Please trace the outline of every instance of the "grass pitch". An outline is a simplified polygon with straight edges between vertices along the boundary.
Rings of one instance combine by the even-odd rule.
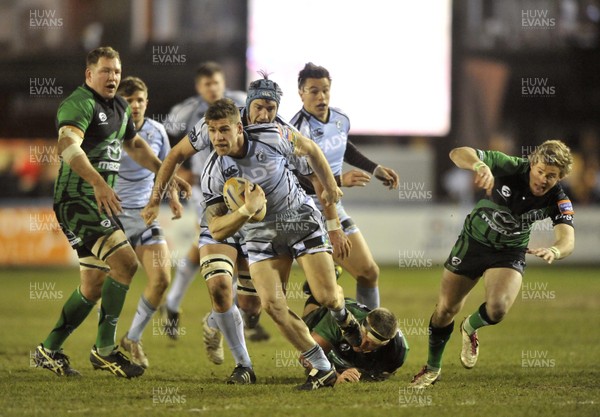
[[[304,373],[295,360],[295,350],[277,333],[269,316],[260,320],[273,336],[267,343],[248,343],[258,380],[255,386],[228,386],[223,382],[235,366],[228,351],[224,365],[215,366],[207,360],[202,344],[201,318],[210,308],[205,286],[200,278],[195,281],[183,302],[182,333],[179,341],[173,342],[164,335],[159,317],[150,323],[144,334],[144,345],[151,366],[140,379],[121,380],[105,372],[93,371],[89,361],[89,351],[95,340],[97,316],[93,313],[67,341],[64,347],[74,368],[83,374],[77,379],[58,378],[49,371],[31,367],[30,355],[56,322],[61,306],[78,283],[78,271],[74,269],[8,270],[1,271],[0,314],[3,329],[0,339],[0,416],[136,416],[140,415],[273,416],[339,416],[346,415],[375,416],[600,416],[600,333],[599,268],[565,268],[552,266],[528,268],[520,296],[504,322],[498,326],[480,330],[481,355],[477,366],[471,370],[462,369],[459,361],[460,337],[457,330],[447,345],[441,381],[427,391],[408,388],[408,382],[426,361],[428,320],[436,300],[442,268],[416,269],[381,268],[381,303],[397,315],[410,344],[407,362],[388,382],[349,384],[313,392],[296,392],[292,387],[304,381]],[[122,336],[130,324],[146,278],[141,271],[134,280],[119,324],[118,337]],[[292,309],[302,312],[301,273],[294,269],[288,292]],[[459,319],[475,310],[483,300],[483,287],[480,283],[471,294]],[[346,273],[339,279],[348,296],[354,296],[354,281]]]

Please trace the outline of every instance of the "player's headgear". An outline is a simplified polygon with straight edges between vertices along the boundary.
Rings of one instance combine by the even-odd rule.
[[[278,84],[273,81],[268,79],[268,74],[264,71],[259,71],[259,74],[263,76],[263,78],[250,83],[247,94],[246,108],[248,108],[253,100],[258,99],[263,99],[275,101],[279,107],[282,91]]]

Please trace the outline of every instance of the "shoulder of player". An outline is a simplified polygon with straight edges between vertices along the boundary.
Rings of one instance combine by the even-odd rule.
[[[168,140],[168,136],[165,128],[163,124],[157,121],[147,117],[145,117],[144,122],[139,132],[145,131],[146,132],[150,132],[154,131],[158,133],[163,139]]]
[[[176,104],[170,109],[170,113],[177,113],[183,109],[189,107],[195,107],[200,105],[203,101],[200,96],[192,96]]]
[[[224,94],[224,97],[228,98],[234,101],[234,103],[238,106],[245,106],[247,95],[245,92],[236,90],[226,90]]]
[[[330,116],[330,120],[333,116],[337,116],[347,120],[349,123],[349,118],[347,114],[340,109],[336,107],[331,107],[330,105],[329,109],[331,114]]]

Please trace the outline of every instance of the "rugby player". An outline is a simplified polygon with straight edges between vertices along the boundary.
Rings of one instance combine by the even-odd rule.
[[[217,242],[227,238],[243,227],[250,265],[250,273],[263,307],[272,318],[284,336],[300,351],[313,367],[306,383],[298,388],[308,390],[335,385],[336,373],[319,346],[314,342],[304,322],[286,306],[285,289],[294,257],[303,269],[309,282],[316,284],[315,298],[330,310],[351,345],[358,346],[361,342],[359,325],[353,315],[345,308],[342,289],[336,284],[331,251],[319,214],[312,202],[299,187],[289,166],[299,166],[296,157],[307,156],[312,168],[324,187],[322,197],[327,206],[335,203],[341,194],[319,148],[295,131],[276,124],[257,124],[243,128],[239,111],[231,100],[223,99],[211,106],[205,116],[212,145],[215,149],[207,162],[202,178],[202,188],[207,204],[206,214],[209,231]],[[260,186],[252,190],[246,185],[245,205],[229,214],[222,195],[225,179],[240,176]],[[267,210],[266,218],[256,223],[247,223],[251,216],[265,205]],[[159,173],[156,184],[161,184],[169,173],[169,166],[165,165],[164,173]],[[156,207],[149,206],[146,214],[148,222],[156,217]],[[265,90],[262,97],[276,98]],[[301,232],[292,227],[299,224],[303,226]],[[220,268],[227,267],[219,259]],[[337,233],[342,232],[338,222]],[[270,198],[265,200],[265,191]]]
[[[113,188],[119,170],[122,150],[126,150],[131,158],[143,167],[155,172],[159,169],[161,162],[152,151],[144,139],[137,135],[128,103],[116,94],[121,78],[121,62],[118,52],[110,47],[99,47],[88,53],[86,61],[85,82],[60,104],[57,114],[58,152],[61,156],[61,163],[55,185],[54,209],[59,225],[73,249],[77,251],[80,267],[80,285],[69,297],[62,308],[58,322],[35,352],[36,365],[50,370],[60,376],[80,375],[70,364],[69,358],[62,350],[62,345],[70,334],[83,322],[100,298],[101,302],[96,343],[91,350],[90,360],[94,368],[108,371],[119,377],[135,377],[143,374],[144,368],[133,363],[117,348],[115,338],[116,327],[131,280],[137,269],[136,255],[122,230],[118,227],[115,216],[122,211],[120,200]],[[175,176],[175,180],[185,193],[192,192],[188,184]]]
[[[148,277],[148,282],[139,300],[135,314],[128,332],[123,336],[120,342],[121,347],[130,353],[132,362],[145,368],[149,367],[149,363],[142,346],[141,338],[144,330],[161,303],[164,294],[169,284],[171,276],[170,254],[163,231],[156,220],[148,227],[139,214],[149,200],[154,182],[154,173],[139,165],[126,153],[122,155],[115,191],[120,198],[123,210],[117,217],[125,233]],[[169,139],[163,125],[151,119],[145,117],[148,101],[148,90],[146,84],[138,77],[128,77],[122,80],[117,93],[124,98],[131,107],[132,117],[137,132],[147,143],[158,158],[164,160],[170,149]],[[175,218],[181,217],[182,208],[176,192],[168,200]]]
[[[404,364],[409,348],[407,341],[398,326],[396,317],[388,309],[382,308],[371,309],[346,297],[346,308],[353,313],[361,325],[362,341],[360,346],[352,347],[346,342],[331,315],[327,314],[327,310],[318,304],[312,295],[306,301],[303,314],[303,319],[311,332],[312,336],[322,348],[335,367],[338,376],[336,384],[347,382],[370,381],[382,381],[387,379],[392,375]]]
[[[397,188],[399,179],[395,171],[372,162],[358,151],[356,147],[348,141],[350,122],[348,116],[340,110],[329,106],[331,83],[331,76],[326,68],[309,63],[299,72],[298,81],[299,94],[304,106],[289,122],[296,127],[302,135],[311,139],[321,148],[335,176],[339,186],[364,186],[370,179],[369,175],[356,169],[342,174],[343,161],[370,173],[391,189]],[[351,242],[352,250],[347,258],[341,259],[334,254],[335,262],[352,275],[356,281],[356,300],[372,309],[378,307],[380,302],[378,285],[379,269],[363,236],[358,227],[347,213],[340,200],[336,207],[343,230]],[[319,206],[315,191],[308,182],[301,183]]]
[[[484,151],[466,147],[452,149],[450,157],[457,167],[475,171],[475,184],[486,191],[487,197],[480,200],[466,219],[462,230],[444,265],[439,297],[429,324],[429,347],[427,363],[412,379],[412,387],[423,388],[432,385],[440,378],[443,351],[454,329],[454,318],[461,310],[468,294],[482,276],[485,288],[485,302],[461,323],[462,347],[459,360],[466,369],[475,367],[479,353],[478,329],[485,326],[496,325],[505,317],[519,293],[526,264],[524,255],[529,254],[542,258],[550,264],[571,254],[574,248],[573,208],[570,200],[563,190],[560,183],[572,170],[573,158],[569,148],[560,140],[548,140],[541,144],[526,158],[508,156],[498,151]],[[550,247],[528,248],[531,231],[534,223],[550,217],[554,227],[554,242]]]

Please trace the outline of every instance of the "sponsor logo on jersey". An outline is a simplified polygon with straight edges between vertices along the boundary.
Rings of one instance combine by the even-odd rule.
[[[501,194],[505,197],[507,198],[511,196],[512,193],[509,187],[505,185],[503,185],[501,189]]]
[[[558,207],[561,214],[566,215],[573,215],[574,213],[573,207],[571,201],[567,199],[562,200],[558,201]]]
[[[81,243],[82,239],[78,237],[70,230],[66,229],[62,223],[58,223],[61,229],[67,238],[70,245],[73,246],[77,245],[77,244]]]
[[[318,127],[318,128],[313,129],[311,135],[313,139],[315,139],[324,135],[324,131],[322,128]]]
[[[100,224],[104,227],[107,228],[112,226],[112,224],[110,220],[111,219],[105,219],[103,220],[102,220]]]
[[[106,119],[107,121],[107,116],[104,112],[100,112],[98,115],[99,119],[101,123],[98,124],[107,124]]]
[[[100,161],[97,168],[112,171],[118,171],[120,167],[120,162],[116,162]]]
[[[454,267],[455,266],[459,265],[462,261],[461,259],[455,256],[454,255],[451,259],[451,263]]]
[[[260,150],[256,155],[257,160],[262,163],[264,163],[266,160],[266,156],[262,150]]]

